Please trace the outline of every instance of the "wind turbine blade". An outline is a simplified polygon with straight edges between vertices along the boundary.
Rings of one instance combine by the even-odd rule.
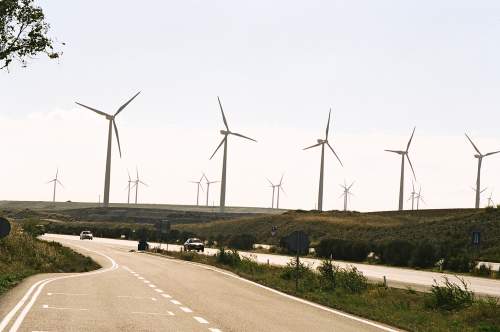
[[[130,99],[118,109],[114,116],[116,117],[127,105],[141,93],[141,91],[138,92]]]
[[[139,183],[140,183],[148,187],[149,185],[144,182],[140,180],[139,179]]]
[[[472,145],[476,151],[479,155],[482,155],[478,148],[476,146],[468,135],[465,132],[465,135]]]
[[[338,160],[341,165],[342,167],[343,165],[340,159],[334,150],[329,143],[328,141],[327,143],[326,143],[333,153]]]
[[[416,178],[416,177],[413,166],[410,159],[408,154],[406,154],[407,159],[410,165],[414,178],[415,180]]]
[[[102,115],[106,117],[109,117],[110,115],[106,113],[93,108],[82,104],[77,102],[74,102],[78,105],[93,111],[97,113],[98,114]]]
[[[57,180],[58,176],[58,168],[56,171],[56,177],[55,177]]]
[[[212,159],[218,150],[220,148],[227,138],[227,136],[225,136],[220,143],[212,155],[209,159],[210,160]]]
[[[228,125],[225,115],[223,111],[222,105],[220,99],[218,95],[218,101],[222,115],[223,119],[223,121],[228,132],[229,130],[230,132]]]
[[[487,188],[485,188],[479,192],[481,193],[481,194],[487,190]]]
[[[286,196],[286,193],[281,184],[280,186],[279,184],[278,189],[278,190],[282,189],[281,190]]]
[[[337,198],[340,198],[344,196],[345,194],[345,192],[344,192]]]
[[[269,182],[271,186],[274,186],[272,182],[266,177],[267,181]]]
[[[238,133],[230,133],[233,135],[241,137],[252,141],[257,142],[256,140],[251,138]]]
[[[138,169],[136,166],[136,181],[139,181],[139,178]]]
[[[330,119],[331,113],[331,107],[329,112],[328,119],[326,130],[325,140],[329,139],[328,138],[329,132]]]
[[[413,130],[410,138],[407,145],[406,152],[408,152],[411,142],[413,138],[416,127],[415,126]]]
[[[500,150],[498,151],[492,152],[485,154],[485,156],[489,156],[500,152]]]
[[[119,151],[120,159],[121,157],[122,156],[120,143],[118,131],[114,118],[113,120],[111,120],[113,124],[115,133],[117,140],[118,147]]]
[[[311,149],[311,148],[319,146],[324,143],[318,143],[316,144],[315,144],[311,146],[304,148],[303,150]]]
[[[386,149],[383,151],[390,152],[398,154],[403,154],[404,152],[405,151],[395,150],[390,150]]]
[[[283,179],[284,175],[283,173],[282,175],[279,183],[280,187],[282,184]]]
[[[346,189],[349,191],[351,189],[355,182],[353,181],[349,187]]]
[[[57,179],[57,183],[63,187],[64,189],[64,185],[58,180]]]
[[[131,179],[131,178],[129,170],[127,169],[128,176],[129,180],[130,183]]]

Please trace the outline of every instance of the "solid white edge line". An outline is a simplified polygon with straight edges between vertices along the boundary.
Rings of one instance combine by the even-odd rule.
[[[370,320],[361,318],[338,310],[326,307],[322,305],[312,302],[287,294],[266,286],[257,283],[243,278],[228,272],[213,268],[213,267],[199,263],[185,261],[166,258],[169,260],[177,262],[186,264],[193,265],[219,273],[253,285],[267,290],[274,293],[295,301],[338,315],[343,317],[378,328],[385,331],[392,332],[398,332],[402,330],[389,327]]]
[[[116,270],[119,266],[112,258],[106,255],[93,250],[88,249],[75,244],[71,244],[84,250],[95,253],[104,257],[108,259],[112,263],[111,267],[106,268],[91,272],[80,273],[75,275],[70,275],[59,277],[54,277],[45,279],[40,281],[33,285],[25,296],[15,307],[11,312],[13,312],[12,316],[9,314],[3,319],[1,328],[0,332],[7,326],[12,318],[26,300],[25,298],[29,297],[34,287],[38,288],[29,301],[21,312],[16,320],[8,332],[16,332],[19,328],[23,321],[46,284],[50,283],[53,281],[71,278],[94,275],[111,271]],[[5,327],[3,325],[5,320]]]

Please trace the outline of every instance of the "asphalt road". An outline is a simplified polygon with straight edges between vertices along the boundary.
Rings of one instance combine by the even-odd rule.
[[[71,237],[54,236],[46,235],[46,239],[56,240],[94,258],[104,267],[100,270],[79,274],[63,274],[41,275],[29,278],[0,299],[0,331],[204,331],[351,331],[397,331],[392,328],[292,297],[245,280],[225,271],[198,264],[130,251],[130,243],[126,241],[99,239],[92,241],[81,241]]]
[[[440,284],[445,276],[453,281],[458,282],[455,275],[451,274],[423,271],[401,268],[336,261],[336,264],[345,267],[350,265],[354,266],[365,275],[368,279],[378,282],[382,281],[385,276],[389,286],[402,288],[411,287],[417,290],[424,291],[430,288],[437,280]],[[500,280],[466,276],[462,277],[477,295],[492,296],[500,298]],[[290,261],[291,257],[279,255],[244,252],[240,252],[241,256],[247,257],[260,263],[280,266],[284,266]],[[114,245],[119,245],[137,249],[137,241],[100,238],[96,238],[94,241],[105,244]],[[314,269],[321,264],[321,260],[308,258],[304,258],[301,260]],[[48,234],[52,239],[69,240],[79,238],[75,236],[52,234]],[[169,244],[167,249],[172,250],[180,251],[182,246]],[[206,248],[204,254],[214,255],[218,250]],[[156,246],[156,243],[150,243],[151,246]],[[161,248],[167,248],[164,243]]]

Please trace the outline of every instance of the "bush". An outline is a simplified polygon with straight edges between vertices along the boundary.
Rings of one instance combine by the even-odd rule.
[[[443,265],[443,269],[450,270],[456,272],[469,272],[474,266],[474,260],[468,255],[464,253],[460,254],[457,254],[457,255],[445,258]]]
[[[434,266],[436,259],[436,251],[435,247],[431,244],[427,242],[424,242],[417,244],[413,251],[411,261],[411,266],[416,267],[423,268],[430,267]]]
[[[464,279],[456,277],[460,282],[460,284],[450,282],[448,278],[444,276],[444,285],[440,286],[435,279],[435,284],[431,288],[430,298],[427,300],[426,305],[430,308],[446,310],[458,310],[472,305],[474,300],[474,293],[468,289],[468,286]]]
[[[334,264],[333,264],[331,260],[324,260],[318,269],[320,276],[320,284],[323,289],[328,290],[333,290],[339,287],[351,293],[360,293],[368,288],[368,284],[367,278],[362,273],[352,266],[345,268],[341,268]]]
[[[480,267],[476,267],[471,271],[473,275],[484,277],[488,277],[492,276],[492,270],[491,265],[481,264],[478,266]]]
[[[250,234],[241,234],[239,235],[235,235],[230,238],[228,242],[228,246],[235,249],[242,250],[250,250],[253,248],[253,244],[257,242],[255,236]]]
[[[321,264],[318,268],[318,270],[320,274],[320,283],[322,288],[328,290],[333,290],[336,288],[337,284],[337,273],[339,269],[338,266],[334,265],[331,260],[323,260]]]
[[[294,280],[298,277],[299,279],[303,278],[309,274],[314,274],[314,273],[309,267],[299,260],[299,263],[297,267],[297,262],[295,258],[294,258],[289,261],[285,267],[283,267],[283,270],[280,277],[286,280]]]
[[[241,260],[240,256],[236,250],[231,250],[233,251],[226,250],[222,247],[221,247],[218,252],[215,256],[218,263],[229,266],[234,267],[240,264]]]
[[[411,258],[414,246],[410,242],[403,240],[395,240],[388,242],[382,246],[382,262],[386,264],[398,266],[408,266]]]
[[[331,258],[339,260],[358,261],[364,261],[370,251],[370,246],[366,243],[361,241],[357,241],[338,239],[330,239],[322,239],[319,244],[315,247],[316,255],[323,258]]]

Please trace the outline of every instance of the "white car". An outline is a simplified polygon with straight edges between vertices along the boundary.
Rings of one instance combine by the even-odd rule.
[[[88,239],[93,240],[93,234],[89,231],[82,231],[80,235],[80,240]]]

